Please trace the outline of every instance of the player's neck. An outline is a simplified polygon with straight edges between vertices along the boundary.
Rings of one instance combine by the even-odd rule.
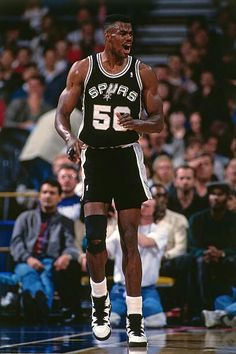
[[[107,68],[105,69],[109,69],[112,71],[117,69],[119,70],[127,65],[128,58],[123,58],[119,56],[117,56],[111,53],[112,52],[105,49],[101,54],[101,58],[102,64]]]

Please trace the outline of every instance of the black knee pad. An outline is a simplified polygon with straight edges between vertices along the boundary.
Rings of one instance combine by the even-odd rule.
[[[105,215],[92,215],[85,217],[86,234],[87,244],[87,249],[90,253],[95,254],[99,253],[105,250],[106,248],[105,240],[106,240],[107,218]],[[93,242],[95,241],[100,241],[98,242]]]

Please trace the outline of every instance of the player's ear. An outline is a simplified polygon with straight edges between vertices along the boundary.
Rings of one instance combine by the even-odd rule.
[[[110,39],[111,35],[111,32],[108,30],[106,30],[104,34],[105,39]]]

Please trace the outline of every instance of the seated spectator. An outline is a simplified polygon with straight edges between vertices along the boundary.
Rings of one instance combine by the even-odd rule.
[[[78,251],[74,244],[74,239],[73,222],[57,212],[57,205],[60,200],[62,191],[59,183],[54,180],[45,180],[41,186],[39,194],[39,201],[40,205],[37,209],[24,212],[17,218],[15,223],[10,246],[10,251],[15,263],[15,272],[22,285],[22,298],[23,308],[26,319],[33,321],[39,321],[46,320],[52,306],[54,290],[53,272],[55,274],[68,268],[72,260],[77,260],[79,255]],[[72,284],[68,284],[64,283],[64,287],[71,289]]]
[[[76,188],[79,181],[79,173],[77,165],[70,162],[61,165],[57,173],[57,179],[60,184],[62,188],[62,196],[61,200],[58,205],[58,210],[61,214],[66,216],[74,221],[75,225],[75,233],[76,239],[75,237],[76,246],[82,250],[82,241],[84,237],[85,233],[85,227],[83,221],[83,210],[81,204],[80,197],[76,193]]]
[[[68,74],[68,63],[64,60],[63,62],[58,56],[55,47],[51,47],[45,49],[43,53],[43,59],[39,66],[39,70],[45,80],[45,98],[47,103],[52,107],[57,107],[58,99],[65,86],[67,74]]]
[[[223,180],[224,178],[224,174],[225,168],[229,161],[229,158],[223,155],[218,153],[219,139],[219,137],[215,135],[211,134],[209,134],[206,138],[204,144],[204,151],[210,155],[212,156],[214,163],[213,168],[213,172],[215,176],[216,176],[218,180]]]
[[[217,181],[217,177],[214,174],[214,157],[210,154],[206,152],[202,152],[190,161],[188,162],[189,166],[190,166],[195,169],[195,177],[196,175],[195,184],[196,190],[199,196],[203,197],[207,195],[207,183],[211,182],[212,181]]]
[[[153,162],[155,158],[161,155],[168,155],[169,157],[169,147],[167,143],[168,137],[169,137],[169,133],[167,125],[165,123],[164,127],[160,133],[156,133],[148,134],[149,141],[152,147],[152,153],[151,158],[152,162]]]
[[[212,310],[214,302],[216,297],[222,294],[230,295],[232,287],[236,285],[236,221],[235,214],[231,211],[227,210],[227,201],[230,191],[230,186],[224,182],[211,182],[207,188],[210,208],[194,214],[190,220],[190,232],[189,239],[191,251],[197,262],[197,276],[198,286],[200,290],[200,301],[201,309]]]
[[[232,187],[236,189],[236,158],[232,158],[228,163],[225,170],[225,181],[227,181]]]
[[[217,85],[214,73],[207,69],[202,71],[200,75],[200,87],[197,91],[192,94],[192,109],[199,112],[202,117],[202,122],[204,131],[208,130],[214,120],[227,121],[228,117],[227,107],[225,95],[221,86]]]
[[[172,162],[174,167],[176,167],[180,165],[183,161],[184,151],[185,148],[184,143],[184,138],[186,134],[186,129],[185,125],[186,121],[186,118],[182,110],[176,111],[172,112],[169,117],[169,127],[171,136],[170,137],[170,142],[167,144],[168,148],[168,153],[172,158]]]
[[[0,54],[0,95],[3,100],[7,104],[10,102],[12,93],[20,87],[22,83],[21,75],[18,73],[14,72],[13,67],[13,63],[15,59],[15,55],[14,50],[9,47],[4,49],[3,49]]]
[[[71,163],[61,165],[57,174],[57,179],[60,184],[62,188],[62,196],[61,200],[58,205],[58,210],[61,214],[66,216],[74,221],[80,219],[81,215],[81,202],[79,196],[75,193],[75,189],[77,185],[79,178],[78,169],[77,165]]]
[[[63,140],[58,135],[54,127],[55,110],[50,110],[50,111],[42,115],[34,129],[30,134],[23,148],[19,158],[23,169],[27,179],[27,187],[32,187],[36,190],[39,190],[40,185],[44,179],[51,176],[54,172],[52,166],[54,158],[62,152],[64,148]],[[77,133],[82,119],[81,112],[75,109],[71,116],[71,125],[74,133]],[[67,162],[71,162],[70,161],[67,157]]]
[[[11,100],[22,98],[26,98],[28,94],[28,80],[32,77],[39,76],[39,72],[37,64],[33,62],[30,62],[24,66],[22,73],[22,78],[23,82],[20,88],[19,88],[11,94]]]
[[[167,190],[171,190],[173,187],[173,183],[174,171],[172,162],[169,156],[165,155],[160,155],[154,160],[152,168],[153,168],[153,172],[152,181],[154,183],[160,183],[164,184],[164,185]]]
[[[192,112],[189,117],[189,129],[186,134],[185,136],[185,140],[188,141],[190,137],[198,138],[200,141],[203,140],[202,122],[202,118],[199,112]]]
[[[188,221],[185,216],[167,209],[168,199],[168,194],[165,188],[162,184],[154,184],[151,188],[152,194],[156,201],[155,213],[154,214],[154,219],[157,225],[168,224],[168,240],[161,263],[160,274],[163,276],[173,277],[175,280],[173,300],[173,306],[180,308],[182,311],[184,308],[184,304],[188,306],[188,314],[189,319],[194,316],[193,289],[193,285],[191,276],[193,261],[193,257],[187,253],[187,239]]]
[[[81,23],[81,39],[77,44],[72,46],[68,53],[68,57],[69,61],[73,63],[74,61],[83,59],[88,56],[102,51],[104,47],[104,44],[100,43],[100,44],[96,42],[96,29],[94,23],[91,21],[85,21]]]
[[[22,19],[28,21],[29,21],[30,27],[37,32],[40,32],[41,26],[42,17],[46,14],[47,14],[49,10],[47,7],[43,7],[39,0],[28,0],[26,3],[24,11],[22,15]]]
[[[232,292],[230,296],[228,295],[222,295],[218,296],[215,300],[214,305],[215,310],[212,311],[204,310],[202,312],[204,318],[205,326],[208,328],[212,328],[217,326],[236,327],[236,288],[232,288]]]
[[[236,212],[236,189],[231,189],[231,191],[227,202],[227,206],[228,210],[230,210],[234,212]]]
[[[208,207],[208,203],[207,198],[203,198],[198,195],[195,188],[196,181],[195,176],[196,175],[195,170],[191,167],[187,165],[182,165],[175,169],[175,175],[174,184],[175,188],[172,193],[169,194],[168,207],[169,209],[182,214],[188,219],[189,219],[191,215]]]
[[[30,48],[25,46],[26,47],[20,47],[17,52],[15,61],[13,63],[14,72],[18,73],[21,75],[22,75],[25,68],[27,66],[30,64],[32,54]]]
[[[163,225],[155,225],[153,222],[153,215],[155,207],[155,200],[148,200],[142,204],[140,225],[138,231],[138,243],[140,251],[143,272],[142,277],[142,285],[141,292],[143,299],[143,309],[144,319],[146,327],[162,327],[166,325],[166,319],[160,299],[159,295],[156,288],[156,282],[159,276],[159,271],[161,260],[167,241],[168,235],[167,226]],[[111,236],[107,238],[106,243],[109,258],[114,259],[114,284],[111,290],[110,296],[112,305],[111,322],[114,325],[120,325],[125,318],[127,309],[125,299],[125,279],[122,270],[122,250],[121,252],[122,242],[117,229]]]
[[[76,16],[76,28],[67,35],[67,40],[72,44],[72,48],[73,46],[78,47],[78,44],[82,42],[83,37],[83,33],[82,28],[84,23],[93,21],[92,13],[88,7],[83,6],[77,11]],[[104,42],[104,35],[102,29],[97,27],[96,26],[94,35],[95,43],[98,44],[103,44]]]
[[[51,107],[45,102],[44,98],[44,94],[45,86],[43,78],[39,76],[33,76],[35,77],[30,77],[27,83],[28,87],[27,97],[12,100],[8,107],[6,111],[4,126],[9,127],[14,126],[23,129],[31,130],[35,125],[42,114],[50,110]]]
[[[184,160],[183,164],[191,165],[191,161],[195,159],[197,155],[201,155],[199,154],[203,153],[203,148],[202,143],[203,145],[203,140],[197,137],[191,136],[186,140],[185,152],[184,156]]]

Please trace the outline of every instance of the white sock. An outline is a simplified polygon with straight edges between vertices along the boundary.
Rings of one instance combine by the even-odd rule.
[[[141,314],[142,316],[142,296],[136,297],[126,296],[127,311],[127,315],[132,314]]]
[[[104,280],[102,282],[98,283],[95,283],[90,277],[90,283],[92,291],[92,296],[95,297],[102,297],[107,295],[107,280],[105,277]]]

